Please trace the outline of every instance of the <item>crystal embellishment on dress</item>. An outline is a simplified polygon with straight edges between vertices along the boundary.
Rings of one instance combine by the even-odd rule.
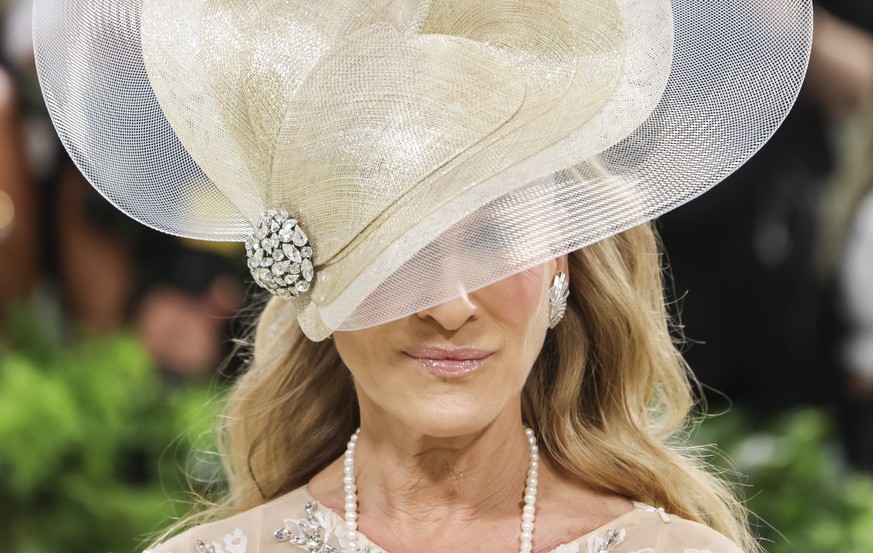
[[[280,542],[289,542],[310,553],[340,553],[338,549],[325,543],[325,540],[320,531],[320,523],[317,517],[318,505],[314,502],[308,502],[305,507],[306,518],[298,523],[299,534],[297,534],[287,528],[281,528],[274,533],[276,539]]]
[[[625,540],[627,530],[623,529],[618,530],[612,529],[600,535],[595,535],[588,538],[588,553],[608,553]]]
[[[619,544],[624,541],[626,533],[624,529],[618,531],[613,529],[608,531],[605,536],[605,540],[601,550],[605,552],[609,551]]]
[[[256,283],[273,294],[286,299],[294,298],[310,290],[316,274],[312,259],[313,251],[307,236],[298,223],[286,210],[268,210],[263,213],[254,232],[245,242],[249,268]]]

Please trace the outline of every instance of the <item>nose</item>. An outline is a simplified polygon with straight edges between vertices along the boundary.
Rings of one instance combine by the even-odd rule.
[[[462,291],[460,295],[450,300],[416,313],[418,317],[424,320],[430,319],[434,321],[445,329],[451,331],[457,330],[477,315],[478,306],[466,292]]]

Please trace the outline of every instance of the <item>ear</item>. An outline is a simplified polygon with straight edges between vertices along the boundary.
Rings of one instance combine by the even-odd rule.
[[[550,262],[550,268],[551,270],[549,282],[551,282],[554,280],[554,276],[562,272],[566,274],[569,281],[571,275],[570,275],[568,258],[567,253],[561,256],[554,259]]]

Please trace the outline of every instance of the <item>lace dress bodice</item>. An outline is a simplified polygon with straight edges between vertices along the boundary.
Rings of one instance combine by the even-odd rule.
[[[273,501],[232,517],[193,528],[145,553],[341,553],[343,544],[336,534],[343,523],[342,517],[325,507],[321,506],[311,497],[306,488],[302,487]],[[683,519],[642,503],[634,503],[634,508],[597,529],[555,548],[550,553],[742,553],[739,547],[725,537],[704,525]],[[358,553],[392,553],[382,549],[358,532]]]

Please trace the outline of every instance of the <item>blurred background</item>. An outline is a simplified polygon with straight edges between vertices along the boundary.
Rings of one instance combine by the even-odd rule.
[[[131,553],[190,506],[192,495],[221,488],[220,473],[209,432],[219,399],[239,368],[239,360],[226,360],[247,322],[237,314],[245,305],[249,286],[240,245],[196,243],[162,235],[129,220],[99,196],[74,168],[50,126],[36,82],[30,38],[30,0],[0,0],[0,519],[1,551],[13,553]],[[873,4],[851,0],[819,2],[812,61],[803,95],[784,126],[758,156],[712,192],[662,218],[658,223],[672,270],[670,297],[684,327],[686,356],[705,387],[711,415],[690,435],[697,444],[717,443],[723,453],[712,457],[743,490],[769,552],[873,553]]]

